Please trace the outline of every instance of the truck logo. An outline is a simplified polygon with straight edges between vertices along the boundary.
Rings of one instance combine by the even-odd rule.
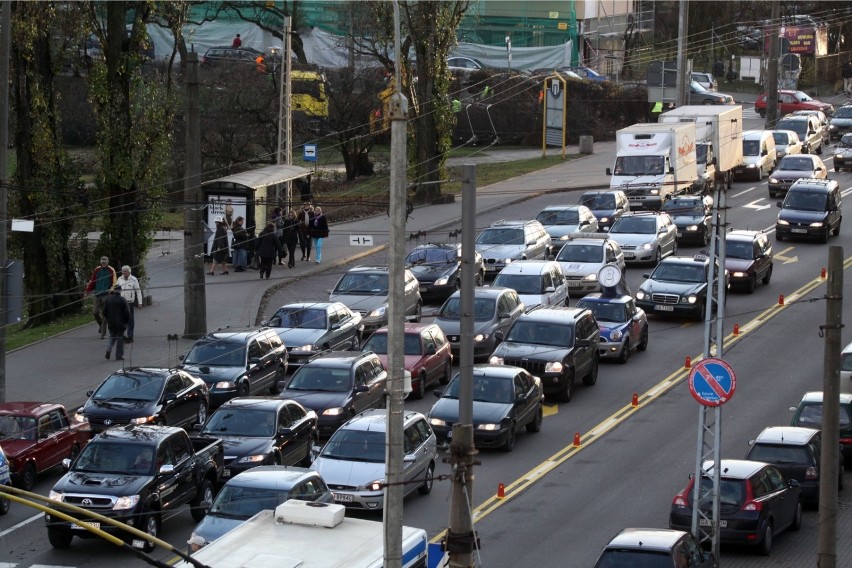
[[[90,506],[93,504],[92,500],[88,498],[84,498],[83,500],[82,498],[81,504],[84,506]]]
[[[646,149],[653,148],[657,146],[657,142],[633,142],[628,144],[628,148],[639,149]]]
[[[684,136],[681,145],[677,148],[679,157],[685,156],[690,153],[694,151],[695,147],[694,141],[690,140],[688,137]]]

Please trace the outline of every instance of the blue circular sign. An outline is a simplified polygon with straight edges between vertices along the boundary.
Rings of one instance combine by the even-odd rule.
[[[733,370],[724,360],[716,358],[707,358],[696,363],[690,372],[688,382],[691,394],[700,404],[711,407],[720,406],[732,398],[736,387],[736,378]]]

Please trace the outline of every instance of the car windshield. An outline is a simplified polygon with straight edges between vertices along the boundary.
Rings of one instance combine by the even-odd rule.
[[[409,266],[423,264],[445,264],[455,262],[457,258],[455,249],[429,247],[416,249],[409,253],[405,260],[405,264]]]
[[[388,335],[385,333],[374,333],[369,339],[363,347],[361,351],[371,351],[378,354],[387,354],[388,350]],[[404,336],[404,355],[421,355],[422,353],[420,338],[419,334],[406,333]]]
[[[153,470],[153,447],[119,442],[108,442],[100,441],[96,443],[91,443],[85,446],[74,463],[74,471],[82,472],[110,474],[114,473],[125,474],[129,472],[139,475],[151,475]]]
[[[843,136],[836,146],[839,148],[852,148],[852,134],[848,134]]]
[[[780,146],[787,146],[789,142],[789,134],[785,132],[773,132],[773,138],[776,144]]]
[[[796,420],[794,425],[821,429],[822,422],[823,408],[822,403],[808,404],[802,407]],[[841,429],[849,427],[852,422],[850,422],[849,407],[841,404],[839,412],[839,425]]]
[[[490,320],[494,317],[496,305],[496,299],[492,298],[474,298],[474,318],[478,321],[486,321]],[[460,318],[460,299],[457,295],[448,299],[442,307],[438,315],[439,318],[455,320]]]
[[[743,154],[747,156],[758,156],[760,153],[760,142],[757,140],[743,140]]]
[[[28,440],[33,441],[37,439],[36,418],[28,416],[2,415],[0,418],[0,439],[7,440]]]
[[[246,363],[245,350],[245,345],[241,343],[230,342],[223,340],[204,340],[206,341],[196,343],[184,359],[184,363],[194,365],[225,366],[244,366]]]
[[[754,248],[751,242],[735,241],[726,241],[726,257],[747,260],[752,260],[754,251]]]
[[[785,156],[779,163],[777,167],[778,170],[799,171],[812,171],[814,168],[814,161],[808,157],[790,156]]]
[[[801,102],[813,101],[815,99],[813,99],[804,92],[802,91],[796,91],[794,94],[794,98]]]
[[[822,194],[798,191],[789,191],[783,203],[783,208],[795,209],[805,211],[825,211],[826,207],[827,194]]]
[[[801,139],[805,140],[807,137],[807,127],[808,123],[807,120],[795,120],[793,121],[782,121],[778,123],[777,128],[779,129],[790,130],[796,132]]]
[[[388,295],[388,277],[387,273],[363,273],[351,272],[344,275],[338,283],[332,293],[333,294],[368,295]]]
[[[571,244],[569,243],[561,248],[556,258],[556,261],[568,262],[591,263],[602,262],[603,257],[600,245],[580,244]]]
[[[660,175],[664,173],[665,159],[661,156],[618,156],[616,160],[613,172],[616,175],[630,175],[634,176],[649,175]]]
[[[782,444],[774,444],[756,443],[752,447],[748,454],[748,460],[761,461],[776,464],[809,464],[809,456],[806,446],[797,446]]]
[[[333,434],[320,453],[320,458],[373,463],[385,463],[385,431],[360,430],[345,428],[340,428]]]
[[[544,293],[543,280],[540,274],[505,274],[501,273],[496,276],[493,282],[493,286],[505,287],[513,289],[520,294],[540,294]]]
[[[506,336],[506,341],[529,344],[533,344],[557,347],[563,348],[573,346],[573,328],[562,324],[551,324],[543,322],[539,322],[518,320],[510,329]]]
[[[351,390],[353,385],[351,376],[348,368],[330,368],[309,364],[303,366],[294,374],[286,388],[288,390],[313,391],[338,392],[347,392]]]
[[[160,376],[154,377],[144,375],[128,374],[117,374],[109,377],[99,386],[92,396],[93,401],[123,400],[128,401],[152,401],[159,400],[164,386],[164,377]]]
[[[214,516],[245,520],[264,510],[273,510],[289,498],[289,492],[285,490],[278,490],[259,487],[240,487],[226,484],[220,491],[213,502],[208,513]]]
[[[699,283],[706,281],[704,266],[700,264],[691,265],[679,263],[669,263],[663,262],[655,269],[651,275],[651,280],[676,282]]]
[[[662,210],[674,216],[683,216],[687,215],[696,216],[703,216],[705,212],[702,202],[698,200],[669,199],[663,206]]]
[[[841,354],[840,370],[848,372],[848,371],[852,371],[852,352],[849,352]]]
[[[576,210],[562,209],[564,210],[546,210],[539,213],[536,218],[536,219],[544,225],[575,225],[579,224],[579,212]]]
[[[609,194],[588,194],[581,197],[581,204],[593,210],[615,209],[615,199],[613,195]]]
[[[696,162],[700,164],[706,164],[707,159],[708,147],[706,144],[696,144]]]
[[[522,245],[525,243],[524,238],[524,229],[489,228],[483,231],[476,240],[476,244],[493,245]]]
[[[219,435],[272,438],[275,434],[276,427],[276,415],[275,411],[245,408],[222,408],[213,413],[201,432],[208,435]]]
[[[597,568],[671,568],[673,564],[671,553],[663,551],[628,549],[620,549],[614,548],[605,550],[594,567]]]
[[[615,222],[609,233],[622,234],[655,234],[657,230],[657,226],[656,219],[652,217],[621,217]]]
[[[620,323],[627,321],[628,317],[626,305],[621,303],[609,303],[593,301],[588,301],[580,300],[577,304],[577,308],[586,308],[591,310],[598,321],[604,321]]]
[[[314,329],[327,329],[326,309],[310,309],[298,307],[285,307],[278,310],[269,320],[268,325],[272,327]]]
[[[509,376],[505,377],[501,377],[474,375],[473,380],[473,400],[479,402],[502,403],[510,403],[514,402],[513,378]],[[443,393],[442,397],[458,399],[459,395],[459,391],[461,382],[460,374],[456,374]]]

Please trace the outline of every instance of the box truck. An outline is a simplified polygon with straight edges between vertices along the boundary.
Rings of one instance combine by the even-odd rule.
[[[610,188],[623,190],[627,196],[632,209],[659,210],[663,203],[672,196],[687,192],[696,178],[695,124],[691,122],[673,124],[644,123],[632,125],[616,132],[617,152],[614,167],[605,171],[611,177]]]

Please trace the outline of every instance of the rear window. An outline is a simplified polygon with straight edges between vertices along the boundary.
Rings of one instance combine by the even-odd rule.
[[[773,444],[756,443],[752,447],[748,454],[747,459],[755,461],[761,461],[780,465],[789,464],[807,464],[811,462],[806,446],[798,446]]]
[[[519,294],[530,294],[535,295],[542,294],[544,290],[542,275],[536,274],[528,275],[506,274],[498,274],[493,281],[493,286],[500,287],[512,288]]]
[[[840,369],[842,371],[852,371],[852,352],[848,352],[850,353],[845,353],[841,354]]]
[[[625,550],[617,549],[608,549],[602,554],[594,568],[671,568],[673,564],[672,558],[670,552],[659,551],[639,550],[629,549]]]
[[[230,342],[222,340],[213,340],[196,343],[184,360],[184,364],[199,365],[226,366],[240,366],[245,364],[245,344]]]
[[[802,407],[794,425],[821,429],[823,409],[822,403],[815,404],[808,404]],[[841,428],[847,427],[851,424],[848,406],[841,405],[839,411],[839,424]]]

